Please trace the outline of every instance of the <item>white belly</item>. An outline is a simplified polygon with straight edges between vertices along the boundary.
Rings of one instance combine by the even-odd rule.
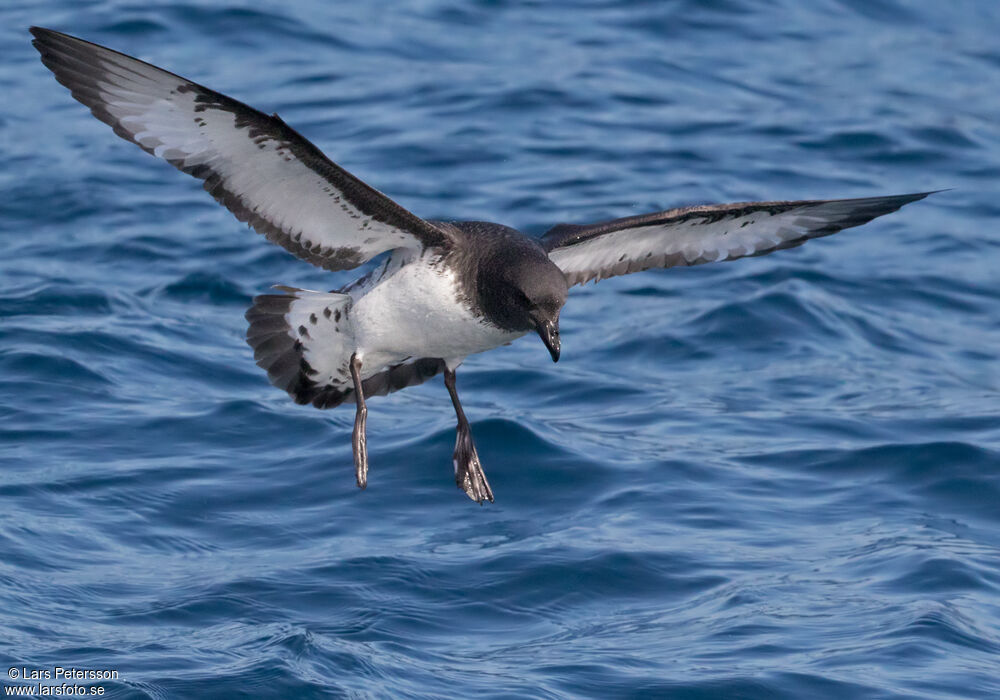
[[[510,342],[525,333],[505,331],[476,317],[464,303],[460,302],[454,273],[445,267],[427,264],[424,259],[403,266],[355,299],[351,313],[357,347],[362,361],[363,375],[367,376],[386,366],[413,357],[444,358],[454,367],[465,356],[491,349]]]

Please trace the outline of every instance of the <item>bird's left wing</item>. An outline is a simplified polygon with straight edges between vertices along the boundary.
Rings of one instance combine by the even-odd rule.
[[[240,219],[302,259],[329,270],[353,268],[383,251],[404,248],[418,252],[429,246],[448,246],[451,235],[413,214],[332,162],[315,146],[275,115],[269,116],[231,98],[139,60],[104,47],[51,30],[33,27],[34,42],[43,62],[80,102],[122,137],[185,172],[204,180],[204,188]]]
[[[933,193],[924,193],[854,199],[740,203],[682,208],[583,226],[560,224],[547,231],[540,241],[552,261],[563,270],[570,285],[583,283],[657,267],[687,266],[766,254],[776,250],[798,246],[810,239],[829,235],[846,228],[858,226]]]

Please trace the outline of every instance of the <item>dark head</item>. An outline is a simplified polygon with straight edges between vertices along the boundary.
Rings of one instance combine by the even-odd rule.
[[[560,357],[559,313],[567,298],[568,286],[563,272],[554,264],[536,241],[512,229],[490,223],[492,228],[486,236],[480,235],[479,240],[487,250],[478,259],[476,286],[480,305],[490,321],[509,331],[536,331],[556,362]]]
[[[565,275],[546,255],[542,258],[526,260],[522,263],[516,273],[511,275],[511,300],[516,316],[520,321],[521,329],[534,330],[539,336],[551,355],[553,362],[557,362],[560,356],[559,314],[567,299],[568,287]]]

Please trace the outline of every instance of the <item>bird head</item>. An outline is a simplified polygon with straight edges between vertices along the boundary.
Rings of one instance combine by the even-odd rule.
[[[559,315],[568,295],[567,281],[561,270],[543,254],[537,255],[526,255],[514,264],[506,264],[479,279],[485,283],[482,296],[491,319],[503,328],[514,331],[533,331],[537,333],[548,350],[554,362],[559,360],[560,352]]]
[[[559,325],[559,314],[566,299],[565,278],[559,271],[563,284],[561,296],[557,293],[548,293],[529,298],[528,315],[534,329],[551,355],[553,362],[559,361],[561,347]],[[558,292],[558,286],[549,291]]]

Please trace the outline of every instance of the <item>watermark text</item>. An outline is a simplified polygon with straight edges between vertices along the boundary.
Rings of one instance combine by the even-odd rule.
[[[120,680],[119,670],[111,669],[65,667],[33,668],[19,666],[9,668],[7,674],[9,680],[16,683],[12,685],[4,683],[4,697],[23,697],[42,696],[57,697],[104,696],[105,687],[92,683],[96,681]]]

